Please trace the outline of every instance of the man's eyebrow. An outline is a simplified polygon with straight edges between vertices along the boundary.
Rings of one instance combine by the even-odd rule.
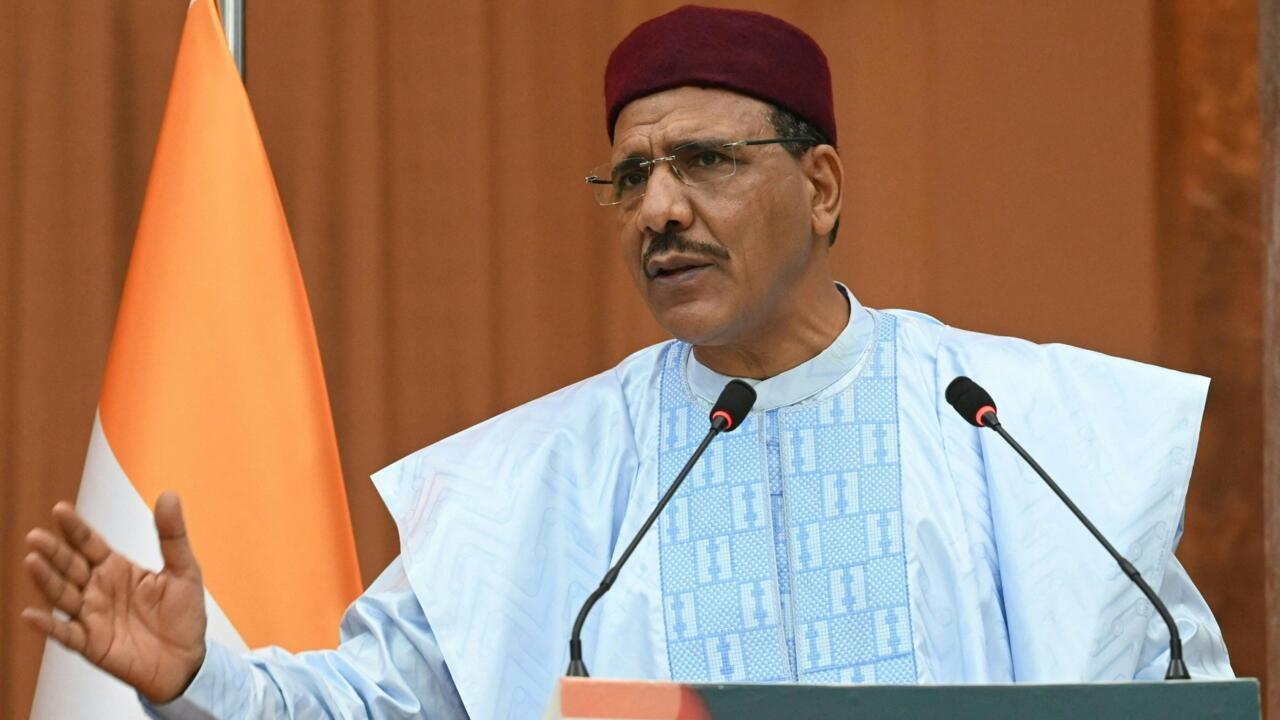
[[[663,144],[661,155],[669,154],[678,149],[685,149],[718,148],[734,141],[720,136],[711,136],[709,137],[689,137],[676,139]],[[611,163],[616,167],[632,162],[650,160],[650,156],[645,153],[635,150]]]
[[[616,167],[622,165],[639,161],[644,161],[650,159],[646,153],[638,149],[629,152],[625,155],[611,160],[610,164]]]
[[[611,163],[611,167],[615,171],[625,168],[630,167],[649,160],[650,158],[638,152],[632,152],[632,153]]]
[[[668,143],[665,147],[667,152],[672,152],[677,149],[706,149],[717,148],[730,143],[731,141],[722,137],[713,137],[682,138]]]

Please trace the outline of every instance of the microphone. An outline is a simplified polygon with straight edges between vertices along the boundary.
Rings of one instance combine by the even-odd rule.
[[[594,604],[612,587],[621,569],[669,502],[697,461],[705,451],[714,437],[723,432],[730,432],[741,424],[751,409],[756,399],[756,394],[753,388],[744,381],[736,379],[726,384],[710,413],[710,428],[702,441],[621,555],[616,564],[607,571],[599,585],[587,598],[577,616],[570,638],[570,662],[565,675],[572,677],[589,677],[582,655],[581,632],[586,619]]]
[[[1165,680],[1191,680],[1190,675],[1184,663],[1180,636],[1175,622],[1165,605],[1132,564],[1120,554],[1028,452],[1018,444],[999,422],[994,401],[984,389],[968,377],[959,376],[949,384],[945,392],[945,398],[964,419],[976,427],[988,427],[1001,436],[1036,472],[1117,563],[1124,574],[1138,587],[1159,613],[1167,626],[1170,637],[1170,659]]]

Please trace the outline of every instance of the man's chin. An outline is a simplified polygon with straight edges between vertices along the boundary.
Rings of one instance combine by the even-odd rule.
[[[681,341],[697,346],[707,346],[723,344],[728,324],[724,317],[723,308],[700,306],[696,303],[685,303],[661,312],[655,309],[654,316],[668,334]]]

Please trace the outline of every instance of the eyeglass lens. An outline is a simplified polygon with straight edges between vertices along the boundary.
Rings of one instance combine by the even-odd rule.
[[[714,181],[733,175],[736,169],[736,147],[719,143],[693,143],[675,148],[670,155],[653,159],[639,158],[629,158],[615,165],[605,164],[593,170],[593,190],[597,200],[602,206],[628,202],[637,199],[645,193],[650,176],[658,163],[665,162],[669,163],[674,174],[685,183],[691,185]]]

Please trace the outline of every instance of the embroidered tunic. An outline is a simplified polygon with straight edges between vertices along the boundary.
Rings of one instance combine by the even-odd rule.
[[[1208,381],[1202,378],[1072,348],[958,331],[916,313],[865,309],[845,290],[852,309],[848,326],[827,350],[796,368],[755,384],[758,402],[742,428],[717,438],[585,626],[585,659],[594,676],[705,681],[884,683],[1088,681],[1162,677],[1167,660],[1167,630],[1146,601],[1042,482],[999,440],[964,423],[942,399],[947,382],[961,373],[977,379],[1000,403],[1002,420],[1163,596],[1178,624],[1193,677],[1228,677],[1232,674],[1216,621],[1174,556]],[[347,613],[340,649],[293,656],[272,648],[241,658],[212,643],[201,671],[179,701],[149,710],[158,717],[327,716],[538,718],[567,661],[567,637],[579,606],[641,524],[707,427],[706,412],[727,379],[699,364],[687,344],[670,342],[642,350],[607,372],[527,404],[404,458],[373,476],[401,534],[402,554]]]

